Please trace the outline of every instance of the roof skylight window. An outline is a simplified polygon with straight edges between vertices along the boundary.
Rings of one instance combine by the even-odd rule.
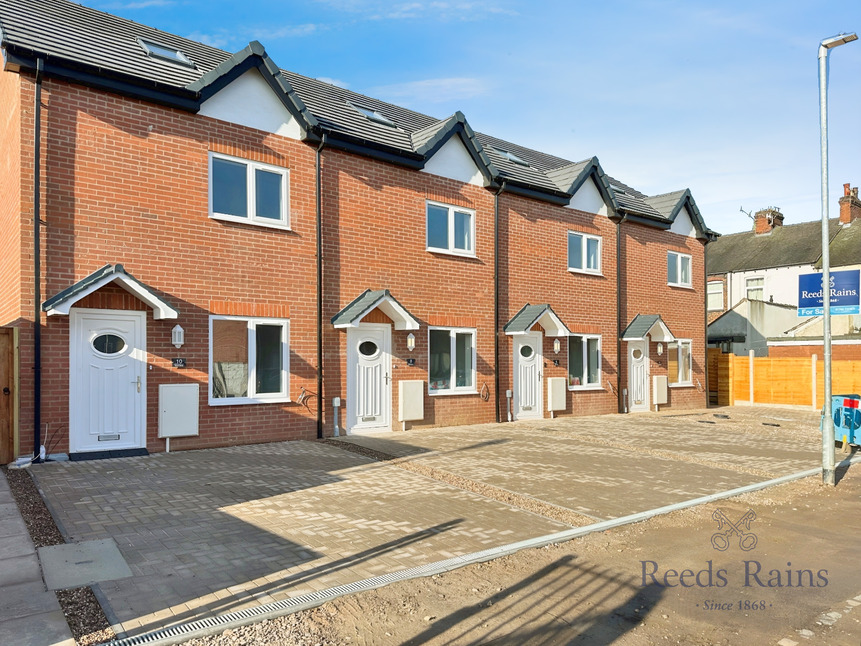
[[[391,127],[396,127],[396,123],[375,110],[352,104],[350,104],[372,122],[379,123]]]
[[[515,154],[509,151],[499,148],[494,148],[497,152],[510,161],[514,163],[519,165],[528,167],[530,164]]]
[[[190,67],[195,67],[194,63],[181,51],[177,49],[138,38],[138,41],[148,56]]]

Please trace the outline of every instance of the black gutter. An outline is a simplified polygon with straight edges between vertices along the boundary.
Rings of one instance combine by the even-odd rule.
[[[562,206],[568,205],[572,197],[564,193],[556,192],[544,192],[517,184],[514,180],[507,179],[503,181],[508,185],[507,192],[521,196]]]
[[[664,230],[669,230],[673,224],[664,220],[638,214],[627,212],[624,219],[627,221],[645,225]]]
[[[425,159],[413,153],[405,151],[401,154],[384,149],[382,146],[366,140],[355,141],[331,132],[326,132],[331,139],[328,147],[394,164],[415,170],[419,170],[424,167]]]
[[[494,388],[495,398],[495,418],[497,423],[501,423],[500,408],[500,387],[499,364],[499,303],[500,287],[499,264],[499,199],[500,195],[506,188],[506,182],[503,182],[494,196],[494,322],[493,326],[494,332],[494,378],[495,384]]]
[[[34,71],[41,60],[42,64],[42,73],[46,76],[76,83],[128,97],[143,100],[157,104],[196,113],[200,106],[197,94],[184,89],[171,86],[154,81],[144,81],[135,76],[117,74],[97,67],[87,68],[52,62],[45,62],[42,58],[30,57],[16,53],[8,47],[5,51],[5,67],[15,66],[21,69]]]
[[[317,310],[316,314],[317,336],[317,409],[316,413],[317,423],[317,439],[323,438],[323,317],[323,273],[322,216],[321,157],[322,151],[327,142],[327,137],[324,133],[316,150],[316,247],[317,263],[316,274]]]
[[[34,294],[34,336],[33,340],[34,364],[34,458],[33,463],[41,463],[41,439],[40,435],[41,419],[41,254],[40,235],[41,201],[41,99],[43,68],[44,64],[41,58],[36,60],[34,123],[34,159],[33,163],[34,173],[33,216]]]
[[[622,353],[622,313],[621,309],[622,303],[622,266],[621,262],[622,242],[621,236],[622,234],[621,224],[627,220],[627,215],[623,215],[616,223],[616,266],[617,274],[616,297],[617,321],[616,339],[617,351],[617,408],[619,413],[625,412],[622,384],[622,368],[623,364]],[[627,361],[627,355],[624,360]]]

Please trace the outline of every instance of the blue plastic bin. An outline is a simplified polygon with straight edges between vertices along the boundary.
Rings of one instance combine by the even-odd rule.
[[[861,395],[855,394],[832,395],[831,415],[834,421],[835,440],[839,442],[846,441],[852,444],[858,444],[861,439]],[[854,406],[850,403],[854,401]]]

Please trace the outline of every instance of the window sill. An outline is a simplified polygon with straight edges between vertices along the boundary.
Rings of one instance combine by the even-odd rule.
[[[209,406],[251,405],[256,404],[277,404],[290,403],[293,401],[289,398],[281,398],[283,397],[268,399],[238,397],[232,398],[228,397],[215,399],[209,398],[208,402]]]
[[[480,393],[476,390],[465,390],[461,391],[457,390],[452,391],[451,390],[447,391],[429,391],[429,396],[442,396],[465,395],[477,395]]]
[[[683,383],[679,383],[671,384],[673,383],[668,384],[669,389],[670,388],[690,388],[694,387],[694,384],[689,382],[685,382]]]
[[[603,273],[600,271],[595,271],[583,269],[569,268],[567,270],[569,273],[587,275],[603,277]]]
[[[593,391],[606,391],[603,387],[598,384],[593,385],[575,386],[568,386],[568,390],[572,392]]]
[[[209,219],[240,224],[244,224],[256,227],[282,230],[286,231],[290,231],[291,229],[289,224],[277,221],[269,221],[258,219],[252,219],[239,217],[235,217],[217,214],[210,214]]]
[[[685,289],[693,291],[694,289],[692,285],[690,284],[667,283],[668,286],[678,288]]]
[[[425,250],[430,253],[465,258],[469,258],[473,259],[478,258],[474,252],[469,252],[452,250],[436,248],[431,248],[429,247]]]

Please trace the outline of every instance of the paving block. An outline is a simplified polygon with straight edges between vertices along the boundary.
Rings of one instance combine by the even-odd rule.
[[[75,646],[75,642],[62,611],[59,610],[34,616],[18,618],[7,620],[0,620],[0,644],[8,644],[18,646]]]
[[[61,609],[54,593],[46,591],[42,581],[30,582],[4,587],[0,596],[0,618],[5,620],[43,614]]]
[[[41,570],[36,553],[31,553],[26,555],[15,557],[0,559],[0,589],[4,589],[5,587],[29,582],[38,582],[41,586],[42,580]]]
[[[97,540],[38,548],[38,552],[47,586],[49,590],[57,590],[75,588],[101,582],[131,577],[132,573],[113,539]]]
[[[0,537],[0,560],[31,554],[34,552],[34,546],[28,534],[4,537]]]

